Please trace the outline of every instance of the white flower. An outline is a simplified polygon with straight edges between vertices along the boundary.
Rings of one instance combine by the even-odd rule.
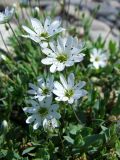
[[[44,48],[42,51],[43,53],[47,55],[47,57],[43,59],[42,60],[41,62],[46,65],[51,65],[50,70],[50,72],[55,73],[53,72],[59,71],[63,71],[65,67],[69,67],[74,65],[74,63],[79,62],[81,62],[83,60],[84,54],[80,52],[84,51],[83,50],[83,46],[82,45],[80,46],[77,41],[76,38],[70,37],[69,36],[66,40],[66,38],[62,38],[59,36],[57,40],[57,44],[56,42],[51,42],[49,43],[50,47],[50,49],[48,48]]]
[[[33,100],[29,100],[28,103],[29,103],[33,106],[31,107],[27,107],[23,108],[24,112],[31,114],[26,120],[26,123],[33,123],[34,121],[33,128],[34,129],[38,129],[39,126],[41,126],[45,125],[45,121],[48,121],[54,119],[52,118],[59,119],[61,117],[59,113],[57,112],[58,106],[59,108],[58,104],[51,104],[52,102],[52,97],[48,97],[50,98],[45,98],[43,101],[39,102],[37,102]]]
[[[100,49],[98,49],[94,48],[92,51],[92,52],[90,56],[90,62],[92,62],[93,66],[97,69],[99,69],[101,66],[102,68],[106,66],[108,61],[108,54]]]
[[[48,17],[47,17],[44,23],[44,26],[38,19],[34,18],[31,18],[31,25],[32,23],[33,30],[25,26],[23,26],[23,29],[29,34],[27,35],[22,35],[25,37],[29,38],[38,43],[40,43],[41,46],[41,41],[46,41],[49,37],[53,36],[58,33],[63,31],[64,30],[61,26],[60,28],[61,22],[58,20],[56,20],[52,22],[50,18]]]
[[[35,96],[32,98],[38,99],[40,101],[44,100],[43,99],[52,95],[53,88],[54,86],[53,81],[53,77],[47,77],[46,81],[42,78],[38,78],[38,86],[35,85],[31,83],[29,85],[31,89],[27,92],[30,94]]]
[[[71,104],[76,100],[77,100],[82,97],[86,95],[87,93],[87,91],[83,89],[82,89],[85,85],[86,83],[84,81],[80,81],[79,83],[75,85],[74,82],[74,75],[72,72],[70,75],[69,73],[68,80],[67,82],[64,77],[65,76],[60,75],[60,79],[61,83],[60,83],[57,81],[54,82],[54,84],[55,90],[54,88],[53,93],[58,97],[54,98],[58,101],[69,101],[67,102]]]
[[[53,118],[49,120],[46,119],[43,121],[43,125],[44,129],[49,129],[49,130],[59,127],[57,120],[54,118]]]
[[[6,7],[4,12],[0,12],[0,24],[3,24],[9,22],[12,18],[15,12],[15,8],[14,7],[10,8],[11,7]]]

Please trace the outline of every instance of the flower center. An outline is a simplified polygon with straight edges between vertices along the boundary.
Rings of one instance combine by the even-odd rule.
[[[44,32],[40,34],[40,38],[41,37],[47,38],[49,36],[47,32]]]
[[[65,96],[69,98],[73,96],[74,93],[72,89],[68,90],[66,90],[65,95]]]
[[[56,59],[60,62],[62,63],[63,62],[67,61],[68,56],[66,55],[68,54],[59,54]]]
[[[48,113],[48,109],[44,107],[40,107],[39,112],[40,116],[46,116]]]
[[[42,91],[43,94],[46,95],[48,94],[49,90],[48,88],[43,88]]]
[[[96,57],[95,60],[97,62],[101,59],[98,57]]]

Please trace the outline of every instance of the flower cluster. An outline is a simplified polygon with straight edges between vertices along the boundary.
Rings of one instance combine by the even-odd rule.
[[[31,18],[32,29],[25,26],[22,27],[29,35],[23,35],[23,37],[29,38],[40,45],[43,56],[41,60],[41,64],[50,66],[50,70],[48,68],[49,75],[46,79],[40,76],[37,81],[37,85],[30,83],[29,85],[30,89],[28,92],[31,98],[29,101],[30,107],[24,107],[24,111],[29,114],[28,119],[27,117],[26,123],[34,123],[33,128],[36,129],[40,126],[42,126],[45,128],[54,128],[58,126],[58,122],[56,121],[60,119],[60,101],[69,105],[72,105],[82,97],[84,97],[88,92],[82,88],[86,85],[86,81],[82,81],[76,82],[76,78],[74,73],[67,72],[67,68],[79,63],[83,60],[85,55],[84,53],[85,47],[84,43],[78,41],[76,37],[69,36],[67,37],[63,37],[59,34],[66,29],[60,27],[61,23],[59,20],[52,21],[48,16],[43,24],[37,18]],[[106,54],[102,52],[102,50],[93,49],[93,50],[90,56],[90,60],[93,64],[96,69],[106,66],[108,58]],[[60,82],[59,79],[56,81],[52,74],[58,72],[62,72],[63,72],[59,74]],[[57,100],[57,104],[53,102]],[[65,69],[65,74],[64,72]]]

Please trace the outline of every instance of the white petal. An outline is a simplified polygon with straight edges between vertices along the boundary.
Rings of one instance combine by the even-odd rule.
[[[50,68],[50,72],[54,73],[55,71],[56,73],[57,68],[55,67],[57,67],[54,63]]]
[[[41,124],[41,121],[38,121],[36,120],[33,126],[34,131],[35,130],[38,129]]]
[[[59,126],[57,121],[54,117],[52,120],[51,118],[52,127],[55,128]]]
[[[62,96],[62,101],[68,101],[68,97],[64,96],[63,98]]]
[[[55,88],[60,89],[58,90],[63,90],[63,86],[57,81],[55,81],[54,84]]]
[[[83,90],[77,91],[75,91],[74,96],[75,99],[79,99],[81,97],[85,96],[87,93],[87,91],[82,89]]]
[[[64,95],[64,91],[60,90],[53,90],[53,93],[58,96],[61,97],[65,96]]]
[[[37,91],[38,89],[39,88],[35,85],[31,83],[29,83],[29,87],[32,88],[32,89]]]
[[[86,82],[84,81],[80,81],[79,83],[74,86],[75,91],[76,89],[79,90],[85,86],[86,84]]]
[[[58,110],[59,106],[58,104],[53,104],[52,106],[51,104],[50,111],[53,112],[54,112]]]
[[[44,24],[44,28],[47,30],[51,23],[51,18],[49,17],[47,17]]]
[[[23,111],[29,113],[36,113],[38,110],[38,108],[32,107],[27,107],[23,108]]]
[[[48,65],[49,65],[53,63],[53,58],[45,58],[41,60],[42,63]]]
[[[100,65],[99,66],[99,62],[94,62],[93,65],[96,69],[99,69]]]
[[[73,39],[70,35],[67,39],[65,46],[65,49],[67,53],[71,48]]]
[[[64,51],[64,45],[63,40],[60,35],[58,38],[58,43],[61,48],[62,51]]]
[[[105,61],[100,61],[100,65],[101,67],[105,67],[107,64],[107,62]]]
[[[62,63],[58,63],[57,70],[59,71],[63,71],[65,67],[66,66]]]
[[[54,42],[49,42],[50,48],[53,49],[51,50],[55,52],[56,50],[55,51],[55,46]]]
[[[67,82],[62,74],[61,76],[60,74],[60,80],[63,85],[65,88],[66,90],[68,87]]]
[[[61,117],[61,115],[59,113],[55,112],[51,115],[55,118],[58,119],[62,118]]]
[[[74,61],[77,62],[81,62],[83,60],[84,56],[83,54],[78,54],[80,55],[74,55]]]
[[[39,96],[35,97],[38,98],[39,102],[40,102],[44,100],[45,96]]]
[[[52,50],[48,48],[44,48],[43,50],[42,48],[42,52],[47,55],[52,55],[53,53],[53,51]]]
[[[28,93],[31,94],[37,94],[36,90],[28,90]]]
[[[73,66],[74,65],[74,61],[73,60],[69,60],[64,64],[68,67]]]
[[[52,28],[57,28],[61,25],[61,21],[57,20],[55,20],[55,22],[54,20],[50,26]]]
[[[54,20],[48,29],[48,31],[51,36],[55,34],[56,34],[56,29],[60,26],[61,22],[57,20],[55,22]]]
[[[31,22],[34,30],[36,33],[40,35],[43,31],[43,27],[41,23],[38,19],[34,18],[31,18]]]
[[[52,100],[53,99],[52,96],[47,96],[49,97],[45,98],[44,102],[43,107],[45,107],[49,108],[51,106]]]
[[[40,46],[43,48],[47,48],[48,46],[48,42],[41,41]]]
[[[72,99],[71,97],[68,101],[69,104],[72,104],[74,101],[73,97]]]
[[[73,73],[71,73],[70,75],[69,73],[68,80],[68,84],[71,89],[74,85],[74,80],[75,78]]]
[[[37,43],[40,43],[42,39],[40,38],[42,37],[38,37],[36,36],[30,35],[29,38]]]
[[[25,26],[22,26],[22,27],[25,31],[31,35],[36,35],[36,33],[29,28]]]
[[[26,123],[31,123],[35,120],[35,116],[33,115],[29,116],[26,120]]]

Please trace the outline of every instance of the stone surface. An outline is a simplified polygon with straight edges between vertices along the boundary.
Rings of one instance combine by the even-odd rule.
[[[104,41],[105,39],[106,41],[106,47],[107,47],[110,40],[115,41],[117,44],[118,47],[119,43],[119,31],[114,29],[113,32],[108,25],[100,21],[96,20],[94,20],[92,24],[90,32],[90,36],[93,41],[96,41],[100,35]],[[114,31],[114,35],[113,33]]]
[[[114,7],[115,8],[120,9],[120,3],[118,1],[112,0],[113,1],[109,1],[110,5]]]
[[[101,16],[116,15],[119,13],[117,9],[112,6],[108,3],[102,2],[104,3],[92,2],[88,2],[87,4],[83,3],[82,6],[85,8],[87,8],[91,11],[95,11],[93,10],[99,6],[100,6],[100,8],[97,13],[97,15]]]
[[[95,19],[91,27],[90,36],[93,40],[96,40],[101,34],[101,38],[106,39],[107,36],[107,41],[106,45],[111,39],[114,41],[118,44],[119,42],[119,36],[120,22],[120,18],[119,14],[120,10],[120,0],[66,0],[65,10],[68,14],[67,15],[67,19],[69,16],[69,21],[64,20],[65,23],[63,24],[66,26],[72,26],[76,27],[76,31],[80,33],[80,35],[84,35],[84,29],[81,27],[80,18],[83,13],[85,14],[85,17],[90,17],[91,19],[91,16],[95,8],[96,8],[99,4],[100,8],[97,13],[97,17],[96,15],[97,20]],[[41,9],[42,7],[49,13],[53,8],[54,6],[55,10],[52,11],[55,12],[59,17],[59,13],[61,12],[61,9],[60,4],[61,0],[58,1],[54,0],[40,0],[39,3],[39,5],[37,1],[32,0],[32,3],[31,3],[33,7],[40,5]],[[19,2],[19,0],[0,0],[0,7],[1,5],[3,6],[12,5]],[[7,42],[7,37],[9,36],[8,32],[5,30],[3,26],[1,26],[0,29],[4,34],[4,38]],[[4,45],[0,37],[0,48],[1,48],[5,49]],[[26,11],[23,10],[25,18],[29,19],[28,18]],[[29,15],[29,9],[27,12],[28,12]],[[70,6],[69,4],[70,2]]]
[[[76,18],[76,19],[80,19],[81,15],[84,14],[86,18],[87,17],[91,15],[90,14],[88,10],[86,9],[82,10],[82,11],[79,9],[74,5],[71,5],[70,3],[69,10],[68,9],[68,5],[65,6],[65,11],[69,14]]]

